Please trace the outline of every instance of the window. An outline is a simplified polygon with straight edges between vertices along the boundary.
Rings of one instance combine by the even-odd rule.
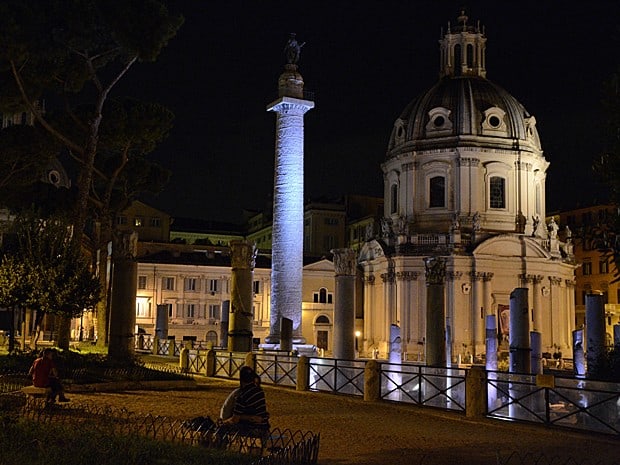
[[[120,216],[117,216],[116,221],[117,225],[126,225],[127,223],[127,217],[122,215],[118,215]]]
[[[151,217],[150,220],[150,226],[153,227],[160,227],[161,225],[161,221],[159,217]]]
[[[211,293],[215,293],[218,292],[218,280],[216,279],[210,279],[209,282],[209,290]]]
[[[173,277],[164,277],[162,280],[162,288],[165,290],[174,290],[175,278]]]
[[[168,317],[170,318],[174,317],[173,316],[172,304],[166,304],[168,308]]]
[[[590,262],[584,262],[582,265],[582,272],[584,276],[587,276],[592,274],[592,263]]]
[[[147,276],[138,276],[138,280],[137,287],[139,289],[146,289],[147,287]]]
[[[193,303],[189,303],[191,304],[187,304],[187,309],[186,316],[189,318],[194,318],[195,314],[195,304]]]
[[[506,208],[505,193],[505,179],[500,177],[495,176],[490,178],[490,184],[489,188],[490,196],[490,208]]]
[[[208,309],[208,318],[210,319],[214,319],[219,320],[220,318],[220,305],[218,304],[209,304]]]
[[[185,291],[198,291],[200,286],[199,287],[199,282],[198,278],[192,277],[188,278],[185,278],[185,288],[184,286]]]
[[[430,179],[429,188],[429,208],[445,207],[445,178],[442,176],[435,176]]]
[[[253,293],[256,294],[260,294],[261,287],[260,285],[260,281],[256,280],[254,281],[253,282]]]
[[[136,316],[139,317],[150,317],[150,304],[142,299],[137,299],[136,304]]]
[[[142,227],[144,224],[144,219],[141,217],[135,217],[134,220],[134,226],[137,227]]]
[[[392,184],[391,188],[390,199],[390,213],[395,215],[398,211],[398,188],[397,184]]]
[[[315,324],[330,324],[330,321],[328,317],[324,315],[319,315],[315,321]]]
[[[318,292],[313,293],[313,299],[314,303],[326,303],[331,304],[333,300],[333,294],[328,292],[326,288],[321,288]]]
[[[599,262],[599,274],[605,274],[609,273],[609,264],[607,260],[603,259],[602,258]]]
[[[329,225],[336,226],[339,224],[339,220],[336,218],[325,218],[324,220],[324,224]]]

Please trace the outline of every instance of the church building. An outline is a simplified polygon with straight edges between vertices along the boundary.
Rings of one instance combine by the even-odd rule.
[[[500,347],[507,351],[510,294],[516,288],[528,288],[529,330],[541,332],[543,352],[563,351],[564,357],[570,357],[575,318],[575,264],[570,235],[558,234],[558,226],[553,220],[545,225],[545,181],[549,162],[545,159],[536,127],[536,120],[515,97],[487,78],[486,37],[480,25],[472,25],[462,12],[455,25],[450,24],[440,40],[440,70],[438,82],[408,104],[394,123],[382,169],[384,177],[384,219],[379,237],[370,237],[359,252],[360,284],[363,288],[363,321],[358,318],[357,327],[362,327],[363,352],[387,353],[399,336],[400,349],[411,359],[425,352],[428,279],[424,260],[439,256],[446,267],[444,272],[446,339],[453,359],[460,355],[475,359],[484,353],[486,316],[493,315],[504,341]]]

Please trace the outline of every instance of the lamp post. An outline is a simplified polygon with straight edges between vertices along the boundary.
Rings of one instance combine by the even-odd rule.
[[[359,342],[358,342],[360,335],[361,337],[361,332],[359,331],[355,331],[355,348],[357,357],[359,357]]]

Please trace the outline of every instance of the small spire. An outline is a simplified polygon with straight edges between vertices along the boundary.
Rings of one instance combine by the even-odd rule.
[[[460,14],[457,19],[458,22],[462,24],[463,30],[465,30],[467,23],[468,17],[465,13],[465,9],[461,9]]]

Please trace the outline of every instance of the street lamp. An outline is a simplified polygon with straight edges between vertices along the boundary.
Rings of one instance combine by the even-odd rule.
[[[355,350],[357,354],[358,358],[359,356],[359,337],[361,336],[361,332],[359,331],[355,331]]]

